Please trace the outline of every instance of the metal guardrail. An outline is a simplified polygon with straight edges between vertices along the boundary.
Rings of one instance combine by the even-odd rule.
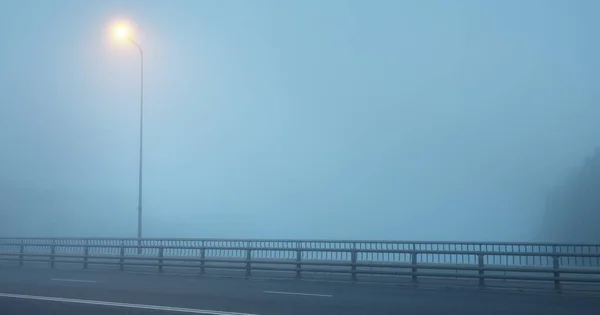
[[[478,285],[484,287],[487,279],[554,282],[554,290],[560,291],[563,283],[600,283],[600,245],[589,244],[504,243],[359,241],[202,239],[135,239],[99,238],[0,238],[0,260],[17,262],[21,267],[26,262],[46,262],[52,267],[59,263],[80,263],[86,268],[91,265],[117,265],[122,270],[127,266],[139,266],[156,267],[157,272],[163,272],[165,267],[195,268],[199,274],[205,274],[207,269],[227,269],[244,271],[246,277],[251,277],[254,271],[270,271],[293,272],[298,279],[306,273],[326,273],[349,274],[348,280],[356,281],[361,276],[374,276],[407,277],[416,283],[422,277],[478,279]],[[451,274],[448,270],[458,271]]]
[[[552,262],[549,257],[539,256],[534,253],[551,252],[574,255],[561,257],[561,266],[600,267],[600,258],[596,257],[579,258],[576,254],[600,254],[600,244],[505,243],[495,242],[422,242],[390,241],[359,241],[343,240],[339,241],[323,240],[275,240],[253,239],[144,239],[140,240],[133,238],[126,239],[116,238],[0,238],[0,247],[9,243],[27,245],[27,250],[32,252],[48,250],[42,245],[70,246],[63,249],[74,251],[78,250],[75,244],[83,247],[87,245],[95,246],[96,253],[115,254],[115,249],[109,246],[133,246],[138,245],[171,247],[166,254],[176,256],[198,256],[198,251],[189,248],[208,247],[216,247],[220,249],[207,249],[207,255],[214,257],[244,257],[242,252],[229,249],[250,246],[266,248],[286,248],[290,251],[274,251],[266,250],[254,253],[255,257],[269,259],[286,259],[295,258],[294,253],[296,249],[314,249],[315,251],[304,251],[302,260],[350,260],[349,250],[371,250],[358,253],[358,260],[378,261],[411,262],[411,256],[405,253],[393,254],[387,251],[417,250],[422,251],[459,251],[470,252],[474,251],[531,253],[531,255],[496,255],[485,258],[485,264],[529,266],[550,266]],[[427,263],[474,264],[478,262],[470,255],[423,255],[420,260]],[[157,249],[145,248],[144,255],[157,255]],[[126,254],[135,252],[133,248],[128,247]]]

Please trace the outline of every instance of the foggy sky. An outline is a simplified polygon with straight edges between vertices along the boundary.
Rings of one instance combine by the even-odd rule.
[[[596,149],[600,132],[598,14],[599,1],[314,1],[8,1],[1,2],[0,20],[0,236],[136,236],[139,91],[139,56],[132,44],[111,42],[107,33],[112,20],[126,18],[138,24],[136,37],[145,51],[145,130],[144,211],[145,237],[213,237],[532,241],[539,231],[547,193]]]

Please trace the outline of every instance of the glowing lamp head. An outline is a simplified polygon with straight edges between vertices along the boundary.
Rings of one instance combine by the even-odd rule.
[[[131,33],[129,28],[125,25],[117,25],[114,30],[115,36],[120,39],[126,39],[130,37]]]

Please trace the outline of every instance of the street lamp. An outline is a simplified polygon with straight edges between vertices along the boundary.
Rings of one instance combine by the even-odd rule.
[[[139,145],[139,171],[138,194],[138,223],[137,230],[138,246],[141,246],[142,230],[142,181],[143,141],[143,93],[144,89],[143,80],[143,52],[141,46],[133,39],[130,28],[126,25],[122,24],[123,25],[117,25],[114,30],[117,38],[130,41],[132,43],[139,49],[141,65],[140,72],[140,122]],[[141,248],[138,247],[138,254],[141,254]]]

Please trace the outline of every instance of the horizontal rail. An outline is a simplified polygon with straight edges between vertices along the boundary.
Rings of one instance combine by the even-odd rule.
[[[600,282],[600,278],[556,277],[528,276],[512,276],[508,277],[503,275],[486,275],[483,277],[476,274],[460,274],[460,275],[444,273],[426,272],[387,271],[383,270],[377,271],[361,270],[357,270],[353,273],[360,274],[399,275],[408,276],[431,277],[468,278],[478,278],[505,280],[526,280],[547,281],[578,282]],[[257,266],[252,268],[253,270],[276,271],[288,272],[293,271],[324,273],[348,273],[348,270],[323,269],[313,268],[299,268],[291,269],[272,267]],[[155,266],[164,266],[190,268],[196,266],[185,264],[161,263],[131,263],[114,261],[112,262],[90,262],[90,264],[101,265]],[[245,266],[219,265],[204,265],[203,268],[247,270]],[[476,271],[526,271],[522,270],[499,268],[479,268],[475,267],[466,269]],[[560,273],[584,273],[600,275],[600,270],[593,271],[561,269]],[[236,263],[241,263],[282,264],[291,264],[296,262],[258,261],[236,261]],[[439,269],[438,267],[421,265],[405,265],[404,268],[433,269]],[[38,259],[23,259],[23,261],[34,262],[48,262],[48,260]],[[81,263],[77,261],[63,260],[55,260],[56,263]],[[549,273],[553,273],[557,271],[556,269],[547,269],[545,270],[537,270],[538,272]],[[314,263],[316,265],[332,265],[324,262]],[[359,266],[362,264],[348,264]],[[217,263],[223,261],[213,261]],[[526,270],[530,272],[536,270]],[[4,258],[0,260],[8,260]]]
[[[394,264],[382,264],[342,262],[314,261],[304,261],[301,265],[316,266],[349,267],[355,266],[360,267],[395,268],[412,268],[416,266],[418,269],[451,270],[477,271],[481,270],[486,271],[513,272],[533,272],[546,273],[553,272],[557,270],[550,267],[543,268],[521,267],[479,267],[476,265],[439,265],[417,264],[398,263]],[[133,260],[142,260],[154,261],[158,260],[171,261],[220,263],[243,264],[247,263],[258,264],[291,265],[297,265],[299,262],[292,260],[249,260],[241,259],[237,260],[231,259],[198,258],[178,257],[163,257],[125,256],[124,259]],[[79,255],[58,254],[16,253],[0,253],[0,256],[46,257],[63,258],[67,258],[110,259],[120,258],[120,256],[92,255],[85,256]],[[592,269],[573,269],[561,268],[560,273],[595,274],[600,275],[600,270]],[[79,263],[82,261],[64,260],[55,260],[55,262],[72,263]],[[23,258],[24,261],[39,261],[48,262],[48,260],[28,259]],[[8,261],[13,260],[0,257],[0,260]],[[154,266],[161,263],[153,263],[148,265]],[[181,265],[189,267],[197,265]],[[286,272],[291,269],[285,269]]]
[[[309,243],[349,244],[376,244],[407,244],[428,245],[432,244],[447,245],[463,245],[484,246],[488,245],[499,246],[567,246],[600,247],[600,243],[571,243],[549,242],[510,242],[490,241],[486,242],[466,241],[421,241],[399,240],[346,240],[324,239],[241,239],[219,238],[131,238],[106,237],[108,238],[80,237],[0,237],[0,240],[22,240],[26,241],[39,240],[74,241],[123,241],[136,242],[140,241],[149,242],[163,241],[168,242],[241,242],[260,242]]]
[[[185,246],[153,245],[83,245],[57,244],[48,243],[40,244],[27,244],[9,243],[7,244],[0,244],[6,246],[19,246],[57,248],[94,248],[117,249],[171,249],[194,250],[219,250],[242,251],[261,251],[284,252],[292,251],[313,252],[360,253],[404,254],[431,255],[471,255],[476,256],[480,255],[491,256],[518,256],[541,257],[577,257],[600,258],[600,253],[568,253],[546,252],[523,252],[501,251],[487,251],[447,250],[440,250],[386,249],[354,249],[332,248],[298,248],[276,247],[225,246]]]

